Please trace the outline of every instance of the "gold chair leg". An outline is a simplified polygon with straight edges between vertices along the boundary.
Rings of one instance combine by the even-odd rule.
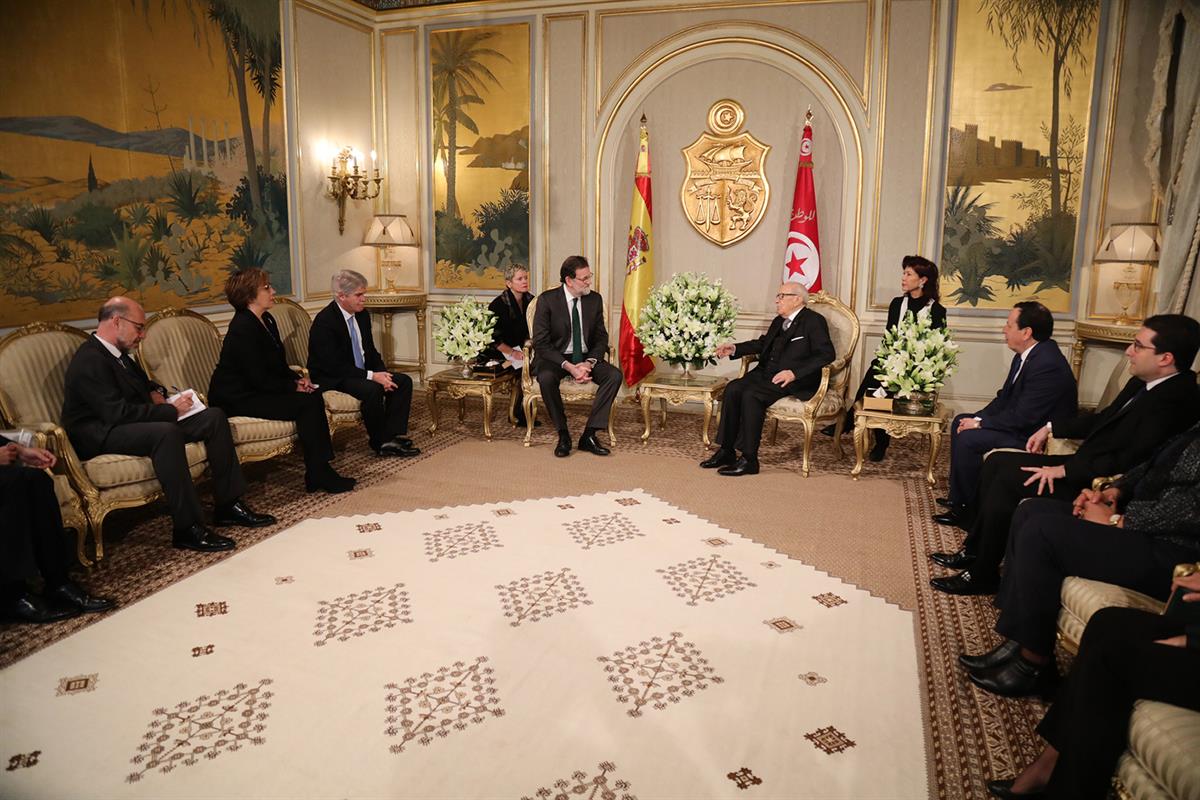
[[[810,454],[813,428],[807,421],[802,423],[803,433],[803,443],[802,472],[804,477],[808,478],[810,467]]]
[[[105,510],[97,516],[95,516],[89,512],[88,516],[92,532],[95,555],[95,565],[100,566],[104,557],[103,534],[103,522],[108,512]]]
[[[615,414],[615,403],[610,406],[610,411],[608,423],[608,434],[610,442],[610,447],[615,447],[616,443],[616,438],[615,436],[613,422]]]
[[[833,440],[834,451],[839,461],[844,458],[844,454],[841,443],[841,437],[844,431],[845,417],[844,413],[839,413],[835,426],[835,430]]]
[[[523,406],[526,418],[526,433],[523,444],[526,448],[531,446],[531,439],[535,423],[536,405],[537,397],[532,395],[526,395],[523,401]]]
[[[86,568],[90,569],[95,563],[86,556],[85,544],[89,531],[89,527],[86,521],[80,526],[75,528],[76,536],[76,553],[78,561]]]

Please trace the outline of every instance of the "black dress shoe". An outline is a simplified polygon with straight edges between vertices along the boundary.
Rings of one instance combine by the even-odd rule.
[[[116,607],[115,601],[105,598],[96,597],[91,595],[75,583],[68,580],[67,582],[51,588],[46,591],[46,598],[57,606],[85,613],[96,613],[110,610]]]
[[[1041,800],[1046,797],[1045,791],[1041,791],[1022,793],[1016,793],[1011,789],[1015,779],[1006,779],[989,781],[986,785],[987,791],[991,796],[1008,800],[1019,798],[1026,798],[1030,800]]]
[[[176,531],[173,535],[173,544],[174,548],[193,550],[201,552],[215,552],[235,549],[236,544],[235,540],[218,534],[202,525],[194,525],[185,531]]]
[[[1052,693],[1057,677],[1056,665],[1052,660],[1040,665],[1034,664],[1019,655],[992,669],[970,674],[970,680],[976,685],[994,694],[1013,698],[1039,695],[1045,698]]]
[[[589,452],[599,456],[605,456],[609,455],[611,451],[599,443],[594,433],[586,433],[578,442],[578,450]]]
[[[966,669],[973,672],[997,667],[1016,656],[1020,649],[1020,645],[1014,640],[1006,640],[999,645],[982,655],[973,655],[961,654],[958,658],[959,664]]]
[[[404,445],[397,441],[390,441],[384,443],[375,450],[376,454],[382,457],[411,457],[421,454],[419,448]]]
[[[836,425],[828,425],[818,431],[822,434],[829,437],[833,437],[836,432]]]
[[[953,553],[937,552],[929,554],[930,559],[935,563],[943,567],[951,569],[962,570],[971,566],[974,562],[976,556],[966,553],[963,549]]]
[[[940,506],[945,508],[950,509],[954,507],[949,498],[945,497],[939,497],[935,499],[935,503]]]
[[[557,446],[555,447],[554,454],[557,457],[566,457],[570,455],[572,445],[569,435],[565,432],[560,432]]]
[[[931,579],[930,583],[933,588],[944,593],[959,595],[980,595],[995,594],[998,589],[999,580],[982,580],[973,576],[970,571],[964,571],[955,575],[935,578]]]
[[[700,462],[701,468],[710,469],[731,465],[735,463],[737,459],[736,452],[720,448],[708,458]]]
[[[56,622],[78,616],[81,612],[76,608],[54,608],[50,606],[41,598],[29,592],[24,592],[17,597],[5,602],[0,614],[5,622],[41,624]]]
[[[343,493],[352,490],[356,484],[356,479],[339,475],[332,468],[328,468],[320,474],[312,476],[306,474],[305,481],[306,491],[310,493],[321,491],[332,494]]]
[[[278,521],[272,515],[253,512],[240,500],[214,510],[213,525],[218,527],[229,526],[234,526],[254,528],[272,525]]]
[[[962,513],[954,509],[952,509],[944,513],[931,516],[932,520],[939,525],[958,527],[965,530],[969,529],[969,522]]]
[[[718,470],[718,474],[724,476],[734,476],[753,475],[759,473],[759,464],[756,458],[752,459],[741,456],[733,463],[722,467]]]
[[[414,444],[412,440],[405,436],[396,435],[398,436],[393,437],[392,441],[400,445],[405,448],[413,448]]]

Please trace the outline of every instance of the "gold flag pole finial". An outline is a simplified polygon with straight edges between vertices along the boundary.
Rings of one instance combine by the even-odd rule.
[[[647,119],[644,113],[643,113],[640,120],[640,125],[645,126]]]
[[[812,107],[809,105],[806,112],[805,118],[805,122],[807,125],[811,125],[813,117]]]

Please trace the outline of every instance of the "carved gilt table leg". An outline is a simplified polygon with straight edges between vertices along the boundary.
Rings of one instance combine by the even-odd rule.
[[[439,420],[437,398],[438,388],[437,383],[431,381],[427,388],[427,399],[431,417],[432,423],[429,429],[429,433],[433,433],[437,431]]]
[[[711,446],[709,435],[709,426],[713,413],[714,400],[711,394],[706,394],[704,400],[704,413],[701,434],[702,442],[706,447]]]
[[[491,425],[493,406],[493,393],[490,387],[485,386],[483,389],[483,426],[485,438],[489,441],[492,439],[492,432]]]
[[[857,480],[859,475],[862,471],[864,458],[866,441],[868,432],[865,422],[861,416],[856,416],[853,438],[855,453],[855,463],[850,473],[854,480]]]
[[[651,392],[647,389],[643,388],[641,392],[641,403],[644,426],[644,431],[641,437],[643,442],[647,441],[650,436],[651,430],[651,425],[650,408],[652,399]]]
[[[927,475],[927,482],[931,487],[935,485],[934,469],[941,444],[941,437],[940,424],[933,427],[929,434],[930,438],[930,448]]]

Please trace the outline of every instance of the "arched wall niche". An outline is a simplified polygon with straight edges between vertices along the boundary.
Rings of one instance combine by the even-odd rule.
[[[647,51],[618,84],[598,116],[593,142],[595,173],[593,198],[595,227],[594,260],[613,315],[619,315],[623,287],[624,259],[640,118],[645,113],[650,136],[654,194],[654,238],[656,283],[680,271],[702,271],[719,278],[739,298],[746,321],[771,318],[792,202],[803,117],[810,104],[814,114],[815,163],[824,288],[852,304],[858,287],[857,272],[866,255],[861,247],[866,173],[866,118],[855,87],[846,77],[846,71],[802,38],[768,26],[734,24],[673,36],[669,42]],[[747,112],[743,128],[771,147],[765,166],[771,193],[766,214],[751,235],[724,249],[700,236],[686,221],[679,193],[687,170],[680,151],[707,128],[707,112],[714,101],[727,97],[738,101]]]

